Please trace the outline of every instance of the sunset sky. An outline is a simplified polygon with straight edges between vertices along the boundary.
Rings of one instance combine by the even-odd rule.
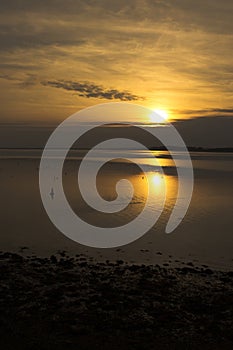
[[[127,101],[167,112],[171,120],[206,116],[226,119],[233,117],[233,104],[232,100],[233,86],[233,22],[232,18],[233,4],[232,0],[199,0],[195,1],[185,0],[119,0],[115,1],[107,0],[41,0],[37,1],[21,0],[1,0],[0,11],[0,73],[1,107],[0,119],[2,123],[62,121],[71,114],[85,107],[112,101]]]

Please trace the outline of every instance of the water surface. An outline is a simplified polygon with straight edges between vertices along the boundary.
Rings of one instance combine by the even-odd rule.
[[[161,261],[174,264],[175,260],[184,261],[193,261],[197,264],[206,264],[210,266],[221,268],[231,268],[233,264],[233,220],[232,215],[233,193],[232,181],[233,169],[233,153],[215,153],[195,152],[191,154],[194,168],[195,179],[193,196],[189,210],[179,227],[170,235],[165,234],[165,227],[175,202],[177,194],[177,176],[173,161],[167,152],[161,151],[153,151],[164,171],[167,192],[165,207],[159,220],[150,231],[137,241],[117,249],[97,249],[85,247],[70,240],[57,230],[47,216],[40,198],[38,180],[39,161],[41,156],[41,150],[2,150],[0,156],[1,206],[1,229],[0,244],[1,250],[16,251],[23,247],[29,247],[28,254],[49,255],[59,250],[65,250],[70,254],[84,253],[98,260],[113,259],[122,259],[129,262],[148,263],[156,263]],[[71,151],[65,163],[63,174],[63,182],[66,195],[73,210],[84,220],[101,227],[112,227],[122,225],[132,220],[142,209],[145,203],[147,192],[147,182],[144,175],[137,166],[118,159],[105,165],[97,177],[97,185],[100,195],[105,199],[110,201],[116,198],[115,183],[122,178],[130,179],[134,187],[134,197],[126,209],[116,214],[104,214],[89,208],[81,197],[77,184],[77,176],[78,166],[85,151]],[[156,195],[159,201],[161,191],[161,177],[150,152],[129,151],[136,164],[145,164],[149,181],[153,186]],[[59,155],[59,151],[54,151],[54,157],[51,161],[51,167]],[[98,158],[90,161],[103,160],[106,154],[100,152]],[[174,156],[182,160],[182,154],[178,152]],[[109,151],[114,159],[116,155],[113,151]],[[156,208],[151,208],[152,215]]]

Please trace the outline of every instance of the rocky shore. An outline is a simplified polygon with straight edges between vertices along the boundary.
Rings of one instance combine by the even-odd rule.
[[[214,271],[208,268],[197,268],[191,264],[178,268],[173,268],[156,265],[133,265],[121,260],[114,262],[107,261],[103,263],[93,262],[83,255],[69,257],[61,252],[48,258],[28,257],[10,253],[0,253],[0,349],[38,349],[98,349],[203,349],[233,349],[233,272],[224,272]]]

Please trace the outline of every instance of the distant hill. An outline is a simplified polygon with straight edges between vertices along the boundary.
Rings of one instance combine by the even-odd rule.
[[[233,153],[233,148],[226,147],[216,148],[210,148],[198,147],[188,146],[187,149],[191,152],[218,152]],[[0,147],[0,150],[39,150],[43,151],[43,148],[41,147],[17,147]],[[149,150],[156,151],[167,151],[167,148],[163,146],[158,146],[154,147],[149,147]],[[71,150],[88,150],[91,148],[73,147],[72,146]],[[170,147],[170,149],[177,151],[182,151],[182,148],[174,147]],[[58,147],[57,149],[54,150],[58,150]]]
[[[191,146],[189,146],[187,147],[190,152],[229,152],[229,153],[233,152],[233,148],[225,147],[211,148],[197,147]],[[150,147],[150,150],[161,151],[167,151],[166,147]],[[171,148],[174,150],[179,150],[179,148]]]

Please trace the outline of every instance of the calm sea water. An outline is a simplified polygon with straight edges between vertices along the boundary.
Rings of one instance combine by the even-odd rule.
[[[170,235],[165,234],[165,227],[175,202],[177,194],[177,177],[174,163],[167,152],[154,151],[154,153],[164,170],[167,191],[165,207],[159,220],[150,231],[141,238],[130,244],[119,248],[105,249],[88,248],[70,240],[57,230],[47,216],[40,199],[38,171],[41,154],[41,150],[1,150],[0,155],[1,211],[1,227],[0,246],[2,251],[24,251],[27,255],[34,254],[46,256],[54,253],[58,250],[66,250],[70,255],[82,253],[97,260],[109,260],[122,259],[129,262],[144,263],[166,262],[172,264],[190,261],[220,268],[232,268],[233,264],[233,188],[232,184],[233,172],[233,153],[191,153],[195,178],[193,197],[188,212],[179,227]],[[129,179],[134,187],[134,196],[127,208],[116,214],[108,214],[97,212],[88,206],[81,197],[77,184],[77,171],[84,152],[71,151],[65,163],[63,174],[63,183],[67,198],[73,210],[84,220],[97,226],[106,227],[112,227],[122,225],[134,219],[141,211],[145,203],[147,192],[147,183],[144,175],[136,165],[117,159],[113,162],[106,164],[99,173],[97,179],[97,185],[100,195],[105,199],[110,201],[116,198],[115,186],[117,181],[123,178]],[[149,181],[153,184],[156,196],[160,197],[161,187],[161,180],[156,168],[153,155],[149,152],[130,151],[130,155],[136,164],[145,164]],[[100,151],[98,157],[90,161],[104,160],[106,154]],[[182,154],[177,152],[175,157],[182,159]],[[113,151],[109,151],[113,158],[117,156]],[[60,155],[54,151],[54,159]],[[51,166],[57,160],[51,160]],[[21,249],[26,246],[30,249]],[[151,209],[152,216],[154,208]]]

